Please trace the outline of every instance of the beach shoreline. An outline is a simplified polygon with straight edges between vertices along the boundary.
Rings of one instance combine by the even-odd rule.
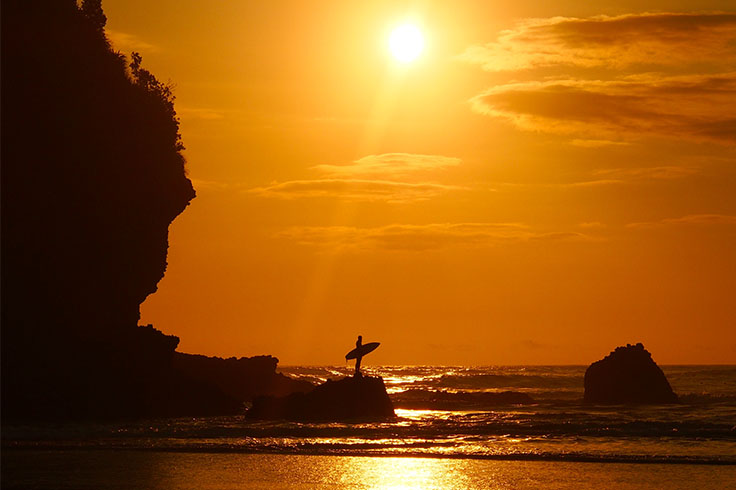
[[[148,451],[93,449],[64,450],[4,449],[2,453],[3,487],[48,489],[97,488],[259,489],[266,488],[303,489],[351,488],[358,489],[387,488],[421,489],[530,488],[613,488],[645,490],[663,488],[678,490],[691,488],[710,489],[734,488],[736,480],[736,466],[681,464],[587,463],[564,461],[529,461],[467,458],[344,456],[227,453],[180,451]]]
[[[713,458],[695,458],[683,456],[651,456],[643,457],[639,455],[607,455],[550,453],[546,454],[522,453],[484,454],[462,453],[447,453],[411,451],[392,452],[388,451],[344,450],[338,453],[328,449],[302,449],[270,451],[265,449],[210,446],[159,447],[129,446],[118,446],[96,447],[92,444],[84,445],[48,443],[44,442],[27,444],[12,441],[8,444],[3,444],[2,451],[23,453],[46,452],[85,452],[89,451],[112,452],[126,452],[188,454],[252,455],[314,456],[319,457],[388,458],[433,459],[521,462],[574,463],[605,464],[664,465],[736,466],[736,460]]]

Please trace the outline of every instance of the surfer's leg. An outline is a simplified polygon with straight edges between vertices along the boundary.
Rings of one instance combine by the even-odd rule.
[[[356,358],[355,371],[355,376],[360,376],[360,368],[362,357],[363,356],[359,356]]]

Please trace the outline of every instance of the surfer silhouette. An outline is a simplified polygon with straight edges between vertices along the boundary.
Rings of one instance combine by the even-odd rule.
[[[372,342],[365,344],[362,343],[362,336],[359,335],[357,340],[355,349],[352,350],[345,356],[346,360],[354,359],[356,360],[354,377],[362,377],[360,370],[361,363],[362,361],[362,357],[376,349],[381,343],[376,342]]]
[[[357,357],[356,356],[355,372],[354,376],[363,376],[360,372],[360,367],[363,355],[359,353]],[[356,349],[360,352],[361,348],[362,346],[362,337],[360,334],[356,342]]]

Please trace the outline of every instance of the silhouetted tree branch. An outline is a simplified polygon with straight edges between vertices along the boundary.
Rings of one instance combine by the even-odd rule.
[[[142,56],[137,52],[131,53],[130,72],[133,83],[147,92],[160,102],[171,118],[171,123],[174,136],[174,146],[177,151],[183,150],[184,148],[179,131],[179,122],[174,107],[175,96],[170,85],[161,82],[150,72],[141,66],[142,62]]]
[[[102,0],[83,0],[80,9],[84,16],[88,19],[98,32],[102,33],[106,24],[107,18],[102,8]]]

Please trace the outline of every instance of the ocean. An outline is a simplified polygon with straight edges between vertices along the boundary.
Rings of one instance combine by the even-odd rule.
[[[166,460],[181,467],[177,477],[190,472],[193,476],[160,488],[248,488],[587,488],[571,486],[575,482],[611,488],[736,488],[736,366],[661,366],[682,403],[675,405],[629,406],[590,406],[582,403],[585,366],[497,366],[493,367],[371,366],[364,368],[364,375],[382,376],[397,407],[395,422],[315,423],[247,421],[241,416],[169,419],[103,424],[69,424],[43,427],[15,426],[3,427],[3,483],[38,488],[94,488],[103,476],[115,471],[129,475],[124,479],[107,478],[126,487],[132,478],[151,477],[149,469],[140,474],[141,462]],[[350,367],[281,367],[283,374],[315,382],[350,375]],[[478,393],[523,392],[531,397],[531,403],[499,406]],[[65,487],[64,470],[73,465],[85,480]],[[55,484],[47,487],[39,483],[40,474]],[[602,484],[610,478],[619,478],[616,485]]]

